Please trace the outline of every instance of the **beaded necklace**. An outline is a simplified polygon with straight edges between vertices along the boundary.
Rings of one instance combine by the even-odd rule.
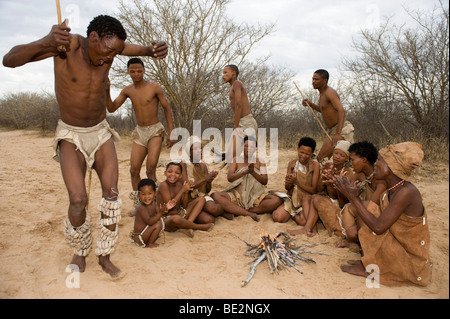
[[[400,186],[404,184],[405,181],[402,179],[402,180],[387,190],[389,192],[390,192]]]

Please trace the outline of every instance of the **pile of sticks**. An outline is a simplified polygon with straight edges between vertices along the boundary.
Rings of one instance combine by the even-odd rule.
[[[329,255],[318,251],[307,251],[303,249],[313,247],[320,244],[314,244],[308,245],[304,244],[297,246],[292,241],[291,236],[281,232],[275,236],[268,234],[261,234],[259,244],[253,245],[237,237],[249,246],[245,255],[254,257],[249,276],[241,283],[242,288],[246,286],[252,278],[256,270],[256,267],[262,262],[267,261],[269,269],[271,274],[275,272],[278,274],[279,270],[293,268],[301,274],[304,273],[296,266],[301,264],[299,261],[310,263],[317,263],[312,259],[303,256],[301,255],[306,253],[313,254]]]

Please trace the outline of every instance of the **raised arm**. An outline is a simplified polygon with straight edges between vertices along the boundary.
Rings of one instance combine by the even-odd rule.
[[[239,172],[235,172],[237,171],[237,159],[233,157],[233,161],[230,165],[227,174],[227,180],[231,183],[249,173],[248,168],[247,170],[243,170]]]
[[[3,66],[14,68],[25,64],[31,62],[39,61],[51,57],[57,56],[59,53],[57,46],[64,45],[68,51],[69,49],[71,37],[70,32],[70,28],[66,25],[67,21],[66,19],[63,24],[53,26],[49,34],[43,38],[28,44],[18,45],[12,48],[3,58]]]
[[[249,164],[248,168],[249,174],[253,176],[257,181],[263,185],[267,185],[268,181],[267,169],[266,166],[265,162],[261,160],[257,160],[257,163],[253,164],[254,163]],[[255,172],[255,168],[259,168],[260,173]]]
[[[391,200],[389,204],[381,213],[379,217],[377,217],[368,211],[363,202],[358,196],[358,188],[350,184],[349,180],[345,177],[336,176],[334,179],[334,183],[337,189],[344,194],[355,207],[358,215],[370,229],[378,235],[383,233],[393,225],[394,223],[411,203],[411,199],[414,195],[406,187],[399,190],[394,200]]]
[[[153,41],[151,46],[146,46],[138,45],[134,44],[126,43],[124,49],[121,53],[121,55],[130,56],[150,56],[150,57],[162,59],[166,57],[168,53],[168,48],[166,43],[161,41]]]

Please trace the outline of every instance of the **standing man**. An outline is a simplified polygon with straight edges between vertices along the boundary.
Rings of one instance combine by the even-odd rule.
[[[251,136],[256,138],[258,130],[258,125],[251,112],[250,105],[246,90],[241,81],[237,79],[240,71],[236,65],[227,65],[223,70],[223,81],[230,84],[229,99],[230,97],[230,105],[234,113],[233,129],[233,133],[231,137],[231,142],[228,147],[226,157],[227,162],[230,163],[234,158],[239,157],[243,149],[244,136]]]
[[[107,109],[111,113],[118,109],[128,98],[130,98],[136,115],[137,125],[133,133],[133,144],[131,152],[130,165],[131,182],[133,190],[129,197],[134,201],[135,208],[139,204],[138,189],[138,185],[141,179],[140,173],[143,162],[147,156],[146,169],[147,178],[157,182],[156,175],[156,169],[164,137],[167,133],[164,127],[158,117],[158,107],[160,103],[164,112],[169,131],[166,144],[169,148],[175,142],[170,140],[170,135],[173,129],[173,117],[171,109],[162,89],[158,84],[144,80],[145,69],[143,61],[138,58],[131,58],[127,64],[127,72],[131,77],[133,84],[124,88],[115,100],[111,101],[109,91],[107,94]]]
[[[102,269],[112,277],[118,277],[121,272],[109,259],[118,238],[118,222],[121,217],[121,201],[118,197],[118,162],[114,142],[119,136],[106,122],[106,96],[109,72],[114,58],[117,54],[132,56],[142,55],[157,58],[164,58],[167,54],[167,45],[162,42],[153,42],[152,46],[142,46],[125,43],[127,35],[121,23],[113,17],[101,15],[94,18],[89,24],[86,37],[71,34],[66,19],[62,24],[53,26],[49,34],[41,39],[30,43],[13,47],[3,58],[3,66],[16,68],[27,63],[54,57],[55,92],[59,107],[60,117],[54,142],[55,158],[60,160],[62,176],[68,191],[69,199],[68,217],[65,222],[65,237],[73,249],[74,253],[71,263],[77,266],[81,272],[85,270],[86,263],[85,258],[90,251],[93,240],[90,222],[90,213],[86,210],[87,196],[85,181],[86,169],[93,169],[97,172],[102,188],[102,199],[98,207],[100,212],[97,223],[100,227],[95,252]]]
[[[345,117],[345,111],[341,103],[339,96],[335,90],[328,86],[329,75],[328,71],[321,69],[314,72],[312,82],[313,88],[318,90],[320,94],[318,106],[307,99],[304,99],[302,103],[305,106],[310,106],[315,110],[321,113],[324,121],[328,129],[328,134],[332,139],[325,139],[317,157],[318,161],[321,162],[326,158],[331,158],[332,154],[337,142],[340,140],[346,140],[353,144],[354,127]]]

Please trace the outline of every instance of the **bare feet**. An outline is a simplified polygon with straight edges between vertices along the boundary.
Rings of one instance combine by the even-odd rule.
[[[121,272],[121,270],[114,265],[110,260],[110,255],[102,256],[100,254],[98,264],[102,267],[103,271],[110,275],[113,278],[117,278],[120,276]]]
[[[70,263],[71,264],[76,265],[78,268],[79,272],[84,272],[85,270],[86,265],[85,256],[79,256],[74,254],[72,259]]]
[[[233,220],[235,215],[231,213],[225,212],[221,215],[221,216],[228,220]]]
[[[317,229],[315,229],[307,231],[307,236],[309,237],[313,237],[318,234],[318,233]]]
[[[247,216],[251,217],[254,221],[259,222],[260,220],[259,216],[255,213],[254,213],[247,211]]]
[[[350,274],[358,276],[367,277],[369,274],[366,272],[364,267],[361,261],[359,260],[349,260],[348,263],[350,265],[341,265],[341,270]]]
[[[191,229],[179,229],[179,233],[180,232],[191,238],[195,237],[194,236],[194,231]]]
[[[341,248],[345,248],[349,247],[349,242],[345,239],[341,241],[335,245],[336,247]]]

